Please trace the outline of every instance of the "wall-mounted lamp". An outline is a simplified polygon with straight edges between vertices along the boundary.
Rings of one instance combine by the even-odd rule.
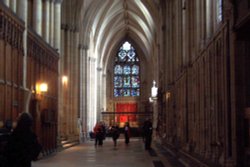
[[[41,83],[40,86],[40,91],[43,92],[47,92],[48,91],[48,87],[47,83]]]
[[[62,81],[63,85],[67,85],[68,81],[68,77],[66,76],[62,76]]]
[[[36,86],[36,92],[39,93],[44,93],[48,91],[48,84],[44,82],[42,83],[38,83]]]
[[[170,92],[166,92],[166,100],[167,100],[171,97],[171,93]]]

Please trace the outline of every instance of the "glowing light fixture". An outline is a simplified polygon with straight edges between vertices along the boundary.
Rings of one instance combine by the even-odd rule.
[[[67,84],[68,82],[68,77],[66,76],[62,76],[62,82],[63,84]]]
[[[47,83],[41,83],[39,87],[41,93],[42,92],[47,92],[48,91],[48,87]]]

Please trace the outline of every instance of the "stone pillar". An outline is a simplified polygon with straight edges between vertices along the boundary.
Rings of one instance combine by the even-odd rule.
[[[100,121],[102,120],[101,114],[102,108],[101,106],[102,88],[103,83],[102,78],[103,71],[101,67],[97,67],[97,80],[98,78],[97,85],[97,92],[100,92],[98,93],[96,99],[97,97],[97,120]]]
[[[211,37],[212,33],[212,17],[213,19],[211,12],[214,11],[212,7],[212,3],[211,5],[212,1],[210,0],[206,0],[206,37],[207,39]]]
[[[62,50],[61,54],[60,52],[59,67],[58,65],[59,73],[58,90],[58,120],[57,133],[58,131],[57,140],[57,144],[59,148],[61,145],[61,137],[64,136],[65,136],[65,127],[64,129],[65,124],[64,117],[65,117],[64,112],[64,93],[65,89],[67,89],[68,82],[67,78],[65,78],[64,83],[63,80],[62,76],[69,77],[67,76],[66,76],[64,70],[64,50]],[[64,36],[66,28],[67,27],[62,26],[60,29],[61,37],[61,43],[63,46],[64,42]],[[47,32],[49,35],[49,29],[48,27]],[[47,10],[49,11],[49,5]],[[48,4],[49,4],[49,1],[47,0]],[[49,37],[46,39],[49,40]],[[49,20],[49,17],[48,18]]]
[[[59,76],[63,76],[64,75],[66,76],[68,80],[67,82],[63,84],[59,83],[60,86],[61,84],[61,89],[59,89],[59,103],[58,110],[59,108],[58,115],[58,135],[59,137],[64,136],[66,136],[66,113],[65,115],[66,109],[66,101],[67,103],[65,96],[66,98],[66,92],[68,88],[69,77],[67,73],[66,74],[65,65],[65,55],[68,54],[64,52],[64,50],[63,48],[60,54],[60,72]],[[61,32],[61,42],[62,46],[64,46],[67,30],[67,29],[66,25],[62,25]],[[60,80],[61,78],[58,80]]]
[[[17,14],[21,20],[23,20],[25,23],[25,28],[23,36],[24,57],[23,62],[24,60],[23,64],[24,62],[23,67],[24,65],[23,70],[23,87],[26,88],[26,75],[27,65],[26,61],[27,57],[27,21],[28,17],[27,19],[28,12],[27,14],[28,10],[28,1],[18,1],[17,8]]]
[[[188,34],[187,36],[188,32],[188,30],[187,26],[188,28],[187,15],[187,2],[184,0],[182,0],[182,35],[183,33],[182,38],[182,58],[183,62],[182,62],[183,64],[182,65],[186,66],[186,65],[188,61],[187,62],[188,57],[187,59],[188,53],[187,55],[188,49]]]
[[[51,0],[50,3],[50,15],[49,28],[50,30],[49,33],[50,31],[49,36],[49,42],[52,47],[54,47],[54,0]]]
[[[60,30],[59,32],[61,25],[61,4],[62,0],[56,0],[54,6],[54,48],[58,50],[59,54],[60,52],[60,43],[61,39]]]
[[[89,74],[87,77],[87,88],[88,86],[87,94],[88,100],[87,105],[88,119],[87,117],[88,123],[88,131],[93,130],[93,128],[97,120],[96,119],[96,74],[97,76],[96,69],[96,58],[89,56],[88,57],[88,69],[87,73]]]
[[[41,36],[42,34],[42,0],[34,0],[33,3],[33,27],[36,33]]]
[[[70,84],[72,84],[72,81],[71,76],[69,71],[70,67],[70,45],[70,33],[69,29],[67,25],[65,25],[63,26],[62,35],[62,40],[64,48],[62,52],[63,55],[62,60],[63,58],[62,67],[63,65],[62,72],[64,76],[65,74],[68,78],[68,82],[66,90],[64,87],[63,92],[63,102],[62,107],[63,105],[62,112],[61,116],[62,115],[61,119],[62,123],[61,122],[62,127],[62,131],[66,137],[67,135],[68,137],[70,130],[70,125],[69,127],[70,117],[70,105],[69,101],[70,97]]]
[[[202,27],[200,26],[201,22],[201,14],[200,7],[201,9],[200,4],[201,2],[198,0],[196,0],[194,9],[195,9],[196,12],[195,13],[196,19],[195,24],[196,22],[196,27]],[[197,34],[195,34],[196,36],[196,40],[195,38],[197,49],[199,49],[201,45],[200,43],[201,35],[201,29],[199,28],[197,28],[195,33]]]
[[[73,129],[72,126],[72,116],[73,118],[72,111],[73,113],[72,106],[73,97],[72,94],[72,86],[74,86],[73,83],[73,76],[72,67],[74,63],[72,62],[73,60],[72,50],[73,48],[73,35],[71,27],[70,26],[67,32],[67,38],[68,36],[67,46],[66,46],[68,50],[67,53],[67,59],[65,63],[67,63],[67,67],[66,70],[68,71],[69,79],[69,90],[67,100],[67,106],[68,110],[65,112],[67,112],[68,122],[68,126],[69,134],[71,134]]]
[[[80,74],[82,86],[82,90],[80,91],[82,96],[81,95],[80,101],[82,105],[82,108],[81,113],[82,113],[81,117],[83,121],[83,127],[84,133],[85,131],[84,137],[87,137],[88,135],[87,122],[88,124],[87,113],[87,81],[87,65],[88,61],[87,60],[88,50],[88,46],[84,46],[83,44],[82,49],[81,62],[80,69],[81,67],[81,72]]]
[[[78,120],[79,108],[79,83],[80,85],[79,78],[79,64],[80,66],[79,57],[79,48],[78,50],[79,42],[79,32],[75,29],[74,33],[73,34],[73,53],[72,52],[74,58],[72,66],[73,70],[74,84],[72,92],[73,92],[73,99],[72,103],[73,109],[73,126],[74,134],[78,135],[77,124]]]
[[[79,119],[82,121],[81,126],[83,126],[83,96],[84,98],[83,91],[83,51],[84,53],[83,48],[83,47],[80,43],[78,48],[79,50],[79,111],[80,111],[79,115]],[[82,129],[82,135],[80,131],[80,136],[81,136],[83,140],[84,138],[84,129]]]
[[[16,13],[16,8],[17,8],[16,4],[16,0],[10,0],[10,7],[13,12]]]
[[[49,43],[49,39],[50,23],[50,0],[45,0],[44,3],[43,18],[43,37],[46,42]]]
[[[28,12],[27,14],[28,10],[28,1],[25,0],[25,1],[18,0],[17,3],[18,1],[17,6],[17,14],[19,17],[20,18],[24,21],[27,26],[27,16]]]

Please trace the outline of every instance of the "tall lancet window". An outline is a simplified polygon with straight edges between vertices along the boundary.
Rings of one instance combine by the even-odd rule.
[[[223,13],[223,9],[222,0],[217,0],[216,9],[217,7],[217,21],[218,23],[222,21]]]
[[[114,97],[133,97],[140,96],[140,62],[138,57],[134,48],[130,43],[126,41],[123,44],[120,48],[115,58],[114,73]]]

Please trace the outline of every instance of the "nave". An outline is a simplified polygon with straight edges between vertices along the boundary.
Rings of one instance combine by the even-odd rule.
[[[125,145],[124,139],[119,139],[116,149],[113,145],[113,141],[108,137],[104,142],[103,146],[95,147],[94,145],[94,141],[89,140],[81,144],[53,154],[49,156],[33,162],[32,167],[53,167],[57,166],[62,167],[182,167],[181,163],[177,161],[170,157],[170,152],[164,149],[159,147],[154,143],[151,151],[145,151],[142,139],[135,138],[130,141],[129,145]]]

